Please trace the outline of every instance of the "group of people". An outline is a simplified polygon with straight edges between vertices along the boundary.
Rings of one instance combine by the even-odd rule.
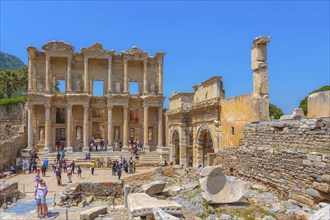
[[[95,144],[95,140],[94,137],[92,137],[89,143],[89,150],[90,152],[95,151],[102,151],[106,150],[105,143],[102,139],[99,145],[96,142]]]
[[[137,164],[136,160],[133,160],[132,156],[128,161],[124,158],[121,157],[119,161],[118,160],[114,160],[112,164],[112,175],[115,176],[117,175],[118,176],[118,180],[120,180],[122,173],[122,171],[123,169],[126,174],[128,173],[132,174],[136,172],[136,168]]]
[[[36,201],[38,217],[41,218],[42,218],[48,215],[48,209],[46,201],[46,197],[48,192],[48,188],[45,181],[44,180],[40,178],[36,178],[36,184],[34,188],[34,196]]]

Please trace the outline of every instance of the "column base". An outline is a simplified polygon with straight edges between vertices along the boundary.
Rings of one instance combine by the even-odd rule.
[[[82,152],[85,153],[89,153],[89,147],[84,147]]]
[[[148,146],[143,146],[143,151],[146,152],[150,152],[150,146],[146,145]]]
[[[45,156],[49,156],[50,150],[50,148],[48,147],[44,147],[43,149],[43,153]]]
[[[70,154],[73,153],[73,148],[71,147],[67,147],[66,152],[66,153]]]
[[[127,146],[123,146],[121,151],[124,152],[129,152],[129,147]]]
[[[109,146],[111,145],[107,146],[107,152],[113,152],[113,146]]]

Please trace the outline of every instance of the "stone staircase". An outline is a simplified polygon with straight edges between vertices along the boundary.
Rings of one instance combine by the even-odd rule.
[[[85,153],[79,152],[74,152],[70,154],[65,154],[65,158],[68,162],[68,164],[72,162],[74,160],[77,167],[79,165],[83,167],[87,167],[89,166],[91,161],[92,160],[98,161],[102,163],[105,161],[111,161],[116,159],[119,160],[121,156],[127,160],[132,156],[130,152],[124,152],[116,151],[112,152],[102,151],[103,152],[99,151],[95,152],[91,152],[91,160],[88,160],[85,160]],[[159,156],[157,152],[156,151],[152,151],[150,152],[143,152],[143,153],[139,155],[139,160],[137,165],[138,167],[155,166],[160,165],[161,161]],[[57,153],[54,152],[47,155],[45,155],[42,153],[38,153],[38,156],[41,162],[39,164],[46,158],[49,160],[49,164],[53,164],[52,163],[56,158]]]

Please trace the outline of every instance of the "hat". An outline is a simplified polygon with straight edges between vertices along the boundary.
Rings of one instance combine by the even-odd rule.
[[[37,181],[42,182],[43,182],[43,179],[41,178]]]

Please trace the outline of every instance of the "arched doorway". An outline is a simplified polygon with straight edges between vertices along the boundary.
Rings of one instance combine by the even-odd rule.
[[[172,134],[171,143],[172,141],[172,150],[173,162],[176,164],[180,164],[180,143],[179,134],[177,130],[175,130]]]
[[[198,143],[199,147],[201,150],[200,154],[203,165],[204,166],[208,165],[207,164],[207,158],[208,154],[213,153],[214,153],[213,141],[212,140],[211,131],[207,125],[204,125],[200,128],[198,138]]]

